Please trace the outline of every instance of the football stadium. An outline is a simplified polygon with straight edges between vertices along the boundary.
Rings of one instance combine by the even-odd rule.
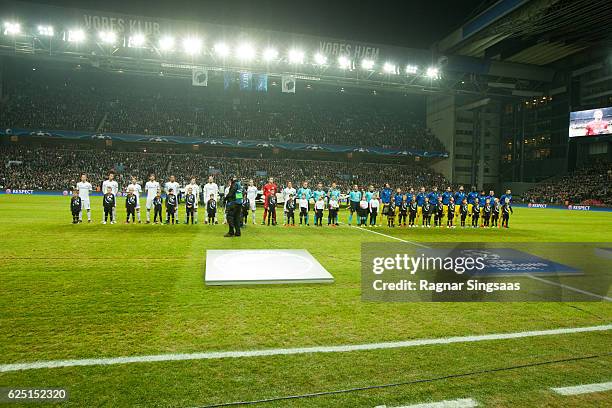
[[[506,0],[417,2],[392,6],[340,2],[319,8],[283,2],[227,2],[139,2],[35,2],[0,0],[0,402],[9,406],[124,407],[366,407],[441,408],[490,407],[612,407],[612,16],[608,0]]]

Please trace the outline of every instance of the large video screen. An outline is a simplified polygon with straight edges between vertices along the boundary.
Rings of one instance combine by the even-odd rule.
[[[569,137],[594,136],[612,134],[612,107],[608,107],[604,108],[570,112]]]

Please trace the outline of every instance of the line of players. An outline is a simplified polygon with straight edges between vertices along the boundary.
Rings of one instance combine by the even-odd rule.
[[[491,190],[487,196],[483,190],[479,195],[474,187],[466,194],[462,185],[455,193],[449,186],[442,194],[434,186],[429,193],[422,186],[417,194],[412,187],[406,194],[400,188],[393,190],[387,182],[379,193],[370,185],[367,190],[361,190],[355,184],[347,197],[349,211],[348,224],[352,225],[354,217],[358,226],[378,227],[378,216],[387,217],[387,227],[395,227],[398,218],[398,226],[417,227],[420,221],[422,227],[431,227],[432,216],[436,227],[455,228],[454,218],[458,219],[462,227],[508,227],[509,216],[513,211],[511,205],[512,196],[510,189],[498,199]],[[299,224],[309,225],[311,205],[314,210],[314,225],[323,226],[324,210],[328,210],[327,225],[338,226],[338,214],[342,194],[334,182],[326,192],[321,182],[313,191],[305,180],[297,191],[290,181],[280,192],[283,202],[283,225],[295,226],[295,212],[299,213]],[[217,201],[219,197],[219,188],[212,175],[201,190],[194,177],[184,190],[185,212],[185,223],[197,223],[199,198],[201,191],[206,202],[207,217],[204,222],[217,224]],[[74,223],[82,222],[83,209],[86,211],[88,222],[91,222],[91,209],[89,193],[94,189],[84,173],[74,190],[71,200],[71,210]],[[151,174],[144,188],[146,196],[146,223],[151,223],[151,210],[153,210],[153,223],[162,223],[162,209],[164,205],[161,185]],[[112,172],[102,185],[103,199],[103,224],[116,222],[116,206],[119,187]],[[272,176],[262,188],[264,205],[263,224],[277,225],[276,209],[279,204],[277,196],[279,189]],[[166,224],[179,223],[179,185],[174,176],[170,176],[164,187],[165,194]],[[141,222],[140,207],[140,195],[143,189],[134,176],[126,189],[126,222]],[[242,224],[247,224],[250,211],[252,223],[256,223],[256,200],[259,190],[250,179],[242,205]],[[471,225],[465,225],[468,218]]]
[[[144,190],[146,197],[146,223],[160,223],[164,222],[162,217],[163,207],[165,207],[166,215],[165,223],[172,224],[179,223],[179,204],[180,186],[173,175],[166,181],[163,188],[152,173],[145,185]],[[83,219],[83,212],[86,213],[88,222],[92,223],[91,212],[90,194],[93,190],[93,186],[87,179],[86,175],[82,174],[81,179],[76,185],[71,198],[71,211],[74,223],[80,223]],[[103,224],[109,223],[114,224],[117,219],[117,197],[119,193],[119,185],[111,172],[106,180],[102,184],[101,190],[103,194]],[[131,182],[126,188],[125,204],[126,212],[126,223],[133,222],[141,223],[141,213],[140,196],[143,190],[136,178],[132,177]],[[190,184],[186,185],[184,190],[185,212],[185,223],[198,223],[198,214],[199,198],[202,191],[195,178],[192,178]],[[207,218],[204,223],[218,223],[216,212],[216,204],[219,194],[219,188],[210,175],[208,183],[203,186],[204,197],[209,197],[207,204]]]
[[[395,227],[395,221],[398,217],[398,226],[417,227],[420,220],[422,227],[431,227],[431,218],[435,219],[433,226],[455,228],[454,218],[458,219],[462,227],[508,227],[510,215],[514,212],[511,205],[512,195],[510,189],[499,198],[495,197],[494,192],[490,191],[488,195],[483,191],[479,194],[474,186],[466,195],[463,185],[454,193],[450,186],[442,193],[438,192],[437,187],[433,187],[431,192],[426,192],[422,186],[417,194],[412,187],[406,194],[400,188],[393,190],[387,182],[381,192],[376,192],[371,184],[367,190],[361,190],[355,184],[347,197],[349,211],[348,224],[352,225],[354,217],[358,226],[378,227],[378,216],[387,216],[387,227]],[[314,205],[314,224],[321,227],[323,220],[323,212],[327,208],[328,212],[327,223],[331,226],[338,226],[338,212],[341,194],[334,182],[326,192],[321,182],[315,190],[311,190],[305,181],[297,191],[290,181],[281,193],[284,201],[283,216],[285,225],[295,225],[294,212],[299,210],[299,223],[309,225],[309,215],[310,205]],[[264,204],[263,224],[276,225],[276,211],[278,186],[274,183],[274,179],[270,178],[267,184],[263,186]],[[255,224],[253,201],[253,222]],[[465,225],[468,218],[470,225]],[[251,180],[249,188],[253,185]]]

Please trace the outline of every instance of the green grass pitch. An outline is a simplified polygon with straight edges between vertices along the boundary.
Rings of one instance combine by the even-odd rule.
[[[240,239],[221,237],[227,231],[224,225],[101,225],[100,197],[92,199],[94,224],[72,225],[67,198],[0,195],[0,324],[0,364],[49,360],[354,344],[611,324],[612,305],[604,302],[564,303],[372,303],[360,301],[360,247],[362,242],[393,242],[390,238],[342,226],[338,228],[295,228],[248,226]],[[189,407],[415,380],[528,363],[612,352],[612,338],[610,330],[554,336],[354,352],[59,368],[0,373],[0,387],[69,387],[70,399],[63,405],[83,407]],[[612,391],[563,398],[552,393],[547,388],[612,381],[612,357],[608,357],[350,393],[260,404],[264,407],[397,406],[457,398],[476,398],[484,407],[531,406],[545,407],[612,406]],[[375,230],[410,241],[609,242],[612,213],[516,208],[508,230],[384,229]],[[223,287],[206,288],[203,282],[206,249],[298,248],[308,250],[335,278],[334,285]],[[118,205],[119,221],[124,218],[123,200]]]

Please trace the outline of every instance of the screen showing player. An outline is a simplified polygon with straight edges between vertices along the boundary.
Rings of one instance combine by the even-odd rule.
[[[602,108],[572,112],[570,113],[569,136],[570,138],[574,137],[606,135],[612,134],[612,107],[608,107]]]

